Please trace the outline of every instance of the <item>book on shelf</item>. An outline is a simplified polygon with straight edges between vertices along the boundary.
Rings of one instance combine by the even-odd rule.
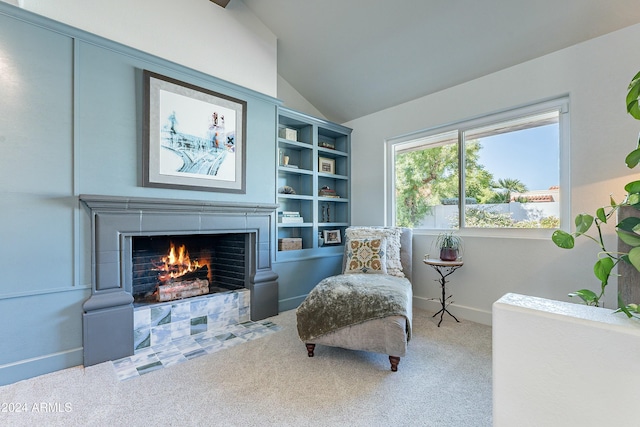
[[[299,212],[293,211],[282,211],[279,216],[280,222],[281,223],[303,223],[304,221],[303,217],[301,216]]]
[[[323,186],[319,191],[319,196],[322,197],[340,198],[339,194],[338,196],[335,190],[330,188],[327,186]]]
[[[303,217],[287,217],[283,216],[280,222],[283,223],[303,223],[304,221]]]
[[[318,144],[320,147],[330,149],[335,149],[335,145],[332,143],[325,141],[319,141]]]

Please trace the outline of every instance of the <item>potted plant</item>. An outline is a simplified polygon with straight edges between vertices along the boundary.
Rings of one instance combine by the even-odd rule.
[[[599,306],[613,269],[620,262],[627,262],[640,272],[640,218],[634,217],[628,217],[617,223],[615,227],[618,238],[632,248],[627,252],[610,251],[606,247],[603,239],[602,228],[617,212],[622,206],[629,206],[640,210],[640,180],[628,182],[624,188],[627,193],[622,203],[617,203],[611,196],[609,205],[597,209],[595,216],[583,213],[576,216],[575,221],[576,229],[573,234],[557,229],[552,236],[552,240],[558,247],[568,249],[574,248],[574,239],[581,236],[592,240],[599,245],[601,250],[593,269],[595,275],[601,283],[598,293],[588,289],[583,289],[570,293],[569,296],[577,296],[587,305]],[[629,85],[626,100],[627,112],[640,121],[640,71],[634,77]],[[627,305],[618,295],[618,312],[623,312],[629,317],[635,316],[640,318],[640,305],[632,303]],[[640,139],[636,148],[626,156],[625,163],[630,168],[636,167],[640,161]],[[586,234],[595,225],[597,237]]]
[[[463,239],[452,231],[447,231],[449,232],[444,232],[438,235],[435,241],[435,246],[439,249],[440,253],[440,259],[444,261],[454,261],[458,259],[459,253],[462,248]]]

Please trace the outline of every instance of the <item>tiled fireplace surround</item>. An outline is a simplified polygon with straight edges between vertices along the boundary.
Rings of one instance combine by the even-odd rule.
[[[134,355],[134,311],[131,285],[132,281],[132,237],[139,236],[182,234],[246,233],[249,240],[246,262],[247,270],[245,275],[250,296],[250,320],[258,320],[278,314],[278,275],[271,270],[271,230],[277,205],[272,204],[233,203],[169,199],[134,198],[110,196],[80,195],[80,200],[90,213],[92,237],[92,296],[84,303],[83,327],[84,366]]]

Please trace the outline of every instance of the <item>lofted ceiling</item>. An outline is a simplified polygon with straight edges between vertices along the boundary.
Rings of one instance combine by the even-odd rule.
[[[578,43],[640,22],[640,0],[315,0],[233,0],[243,2],[278,38],[278,73],[328,119],[342,123],[412,100]]]

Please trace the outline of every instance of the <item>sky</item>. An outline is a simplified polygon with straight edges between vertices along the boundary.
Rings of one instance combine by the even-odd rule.
[[[509,178],[510,179],[518,179],[526,185],[528,190],[545,190],[554,185],[559,185],[559,155],[558,136],[559,128],[557,124],[553,124],[535,128],[483,138],[480,141],[483,147],[479,154],[479,163],[484,166],[486,170],[493,174],[494,180]]]

